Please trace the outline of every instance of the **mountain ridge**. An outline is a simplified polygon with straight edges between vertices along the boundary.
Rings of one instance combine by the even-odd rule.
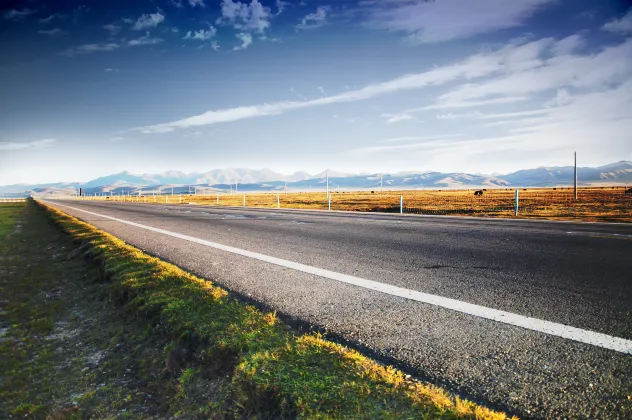
[[[296,191],[314,191],[326,188],[325,176],[329,173],[330,189],[368,189],[380,187],[380,173],[357,174],[327,170],[315,175],[302,171],[289,175],[285,175],[268,169],[229,168],[187,173],[176,170],[170,170],[157,174],[135,174],[129,171],[125,171],[96,178],[87,182],[62,182],[39,184],[17,184],[0,186],[0,195],[38,193],[65,193],[81,188],[87,193],[104,192],[137,191],[144,188],[163,190],[173,188],[179,192],[186,192],[190,186],[215,191],[234,190],[236,182],[239,191],[280,191],[286,188]],[[462,172],[404,171],[382,174],[383,187],[387,189],[399,188],[404,189],[418,189],[494,187],[548,187],[573,185],[573,166],[550,167],[542,166],[537,168],[525,169],[502,175],[472,174]],[[632,161],[620,161],[597,167],[578,167],[578,177],[580,185],[605,184],[632,184]]]

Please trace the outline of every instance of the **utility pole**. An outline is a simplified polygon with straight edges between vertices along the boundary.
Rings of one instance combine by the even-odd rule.
[[[577,154],[575,151],[574,156],[574,199],[576,202],[578,198],[577,185],[578,181],[577,162]]]
[[[236,182],[235,194],[236,193],[238,192],[238,182]]]

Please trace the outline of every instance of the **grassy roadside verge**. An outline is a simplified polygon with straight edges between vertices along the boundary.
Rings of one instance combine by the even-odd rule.
[[[12,228],[21,215],[25,207],[24,203],[2,203],[0,206],[0,240],[2,240]]]
[[[407,379],[401,372],[380,365],[354,351],[327,341],[316,335],[297,335],[280,323],[272,313],[263,313],[234,299],[223,290],[176,267],[146,255],[112,236],[74,218],[40,204],[48,210],[51,220],[61,228],[96,268],[100,280],[99,284],[119,307],[119,311],[144,326],[142,338],[163,344],[160,357],[149,357],[153,362],[145,365],[145,376],[157,370],[162,376],[159,381],[155,376],[144,379],[146,387],[160,387],[162,382],[163,409],[171,415],[184,418],[440,418],[447,419],[465,418],[502,419],[507,416],[450,395],[441,389]],[[82,402],[77,402],[77,408],[82,410]]]
[[[164,360],[163,349],[168,343],[158,335],[151,334],[143,320],[124,314],[111,298],[108,285],[101,282],[97,268],[85,262],[81,251],[50,222],[45,212],[32,203],[16,205],[0,205],[0,224],[4,233],[0,238],[0,418],[68,419],[91,418],[163,418],[168,408],[164,401],[177,393],[177,378],[166,377],[163,372]]]

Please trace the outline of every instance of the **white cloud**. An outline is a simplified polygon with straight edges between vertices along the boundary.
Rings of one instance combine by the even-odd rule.
[[[503,113],[485,113],[478,111],[471,112],[467,113],[457,114],[451,113],[441,114],[437,114],[437,119],[449,120],[460,119],[474,119],[483,120],[492,119],[515,118],[537,115],[542,114],[549,112],[545,109],[537,109],[535,110],[521,111],[517,112]]]
[[[562,88],[558,89],[555,97],[545,103],[545,107],[557,107],[567,105],[572,102],[572,97],[567,89]]]
[[[577,34],[573,34],[555,43],[552,47],[552,51],[554,55],[562,55],[575,53],[579,51],[585,44],[585,40],[581,35]]]
[[[0,150],[7,151],[11,151],[29,149],[34,149],[46,147],[52,145],[57,139],[50,138],[46,139],[29,142],[0,142]]]
[[[226,0],[222,0],[221,7],[222,16],[216,20],[218,24],[230,24],[236,29],[244,31],[250,31],[263,32],[270,27],[270,21],[271,16],[270,9],[264,6],[257,0],[251,0],[250,4],[238,1]]]
[[[112,51],[117,49],[121,47],[121,45],[117,43],[101,43],[99,44],[86,44],[71,48],[64,51],[59,54],[67,56],[72,56],[80,54],[87,54],[95,52]]]
[[[554,43],[538,42],[538,55],[534,57],[521,57],[520,61],[513,63],[505,59],[509,50],[500,51],[502,69],[499,76],[479,83],[473,83],[462,85],[438,97],[438,104],[460,103],[466,101],[484,100],[491,97],[524,96],[553,89],[564,87],[570,87],[584,89],[591,89],[603,87],[609,84],[620,83],[632,74],[632,40],[627,40],[617,45],[606,47],[596,54],[588,55],[564,55],[545,58]],[[519,49],[534,43],[529,43],[514,49]],[[530,65],[520,66],[526,60]]]
[[[467,108],[503,104],[507,104],[525,101],[529,98],[525,96],[505,96],[503,97],[499,97],[476,101],[462,101],[456,102],[456,101],[445,103],[439,103],[417,108],[409,109],[404,112],[409,113],[416,113],[430,110],[445,109]]]
[[[632,34],[632,7],[626,14],[626,15],[619,19],[614,19],[610,21],[603,25],[602,29],[610,32],[617,33],[624,35],[628,34]]]
[[[52,28],[54,29],[46,30],[38,30],[38,33],[41,34],[50,36],[54,36],[66,34],[66,32],[58,28]]]
[[[233,48],[233,50],[242,50],[246,48],[250,45],[252,44],[252,35],[248,33],[239,33],[235,36],[242,41],[242,44]]]
[[[416,141],[415,143],[395,144],[363,147],[351,150],[347,153],[354,154],[360,154],[379,153],[403,151],[411,151],[430,150],[434,152],[439,151],[444,151],[444,149],[454,149],[458,154],[458,149],[464,146],[470,146],[474,144],[482,145],[488,143],[485,147],[489,147],[490,143],[496,143],[499,141],[513,140],[514,141],[524,138],[518,135],[487,138],[481,138],[463,139],[454,140],[454,137],[462,137],[458,135],[441,135],[422,137],[411,136],[385,140],[381,143],[386,143],[390,142],[394,143]]]
[[[39,22],[44,24],[49,23],[55,19],[65,19],[66,17],[66,15],[62,13],[55,13],[47,17],[39,19]]]
[[[369,2],[369,24],[375,27],[408,34],[407,39],[416,43],[434,43],[457,39],[469,38],[478,35],[523,25],[527,19],[544,6],[554,2],[554,0],[521,0],[517,1],[495,0],[438,0],[434,1],[420,0],[397,0],[395,1],[381,1]]]
[[[276,4],[277,10],[276,16],[277,16],[284,12],[287,7],[292,5],[291,4],[291,3],[286,1],[280,0],[276,0]]]
[[[387,121],[386,122],[390,124],[399,122],[408,121],[417,121],[417,118],[413,116],[406,113],[397,114],[385,113],[380,116],[387,119]]]
[[[212,41],[211,44],[211,48],[215,51],[219,51],[220,47],[219,43],[216,41]]]
[[[201,7],[205,7],[205,5],[204,0],[188,0],[188,2],[191,7],[195,7],[197,6]]]
[[[107,30],[112,35],[116,35],[121,31],[121,27],[117,25],[113,24],[108,24],[103,26],[103,29]]]
[[[165,17],[159,12],[155,12],[157,13],[145,14],[141,15],[136,21],[133,26],[133,30],[141,30],[155,27],[159,25],[160,23],[164,21]]]
[[[125,43],[125,46],[129,46],[130,47],[135,46],[154,45],[163,42],[163,39],[154,37],[151,37],[148,32],[147,32],[145,36],[136,39],[130,40]]]
[[[36,12],[36,10],[26,8],[20,9],[22,10],[13,9],[6,11],[5,11],[3,15],[6,20],[20,20]]]
[[[302,18],[301,22],[295,26],[298,29],[312,29],[320,27],[327,23],[327,14],[330,9],[326,6],[319,6],[315,12],[309,14]]]
[[[205,41],[209,40],[215,36],[217,32],[215,28],[211,26],[207,31],[202,29],[194,32],[190,31],[189,30],[183,39]]]
[[[385,139],[380,141],[380,143],[395,143],[412,141],[425,140],[430,140],[452,138],[465,136],[462,134],[439,134],[441,135],[419,136],[407,136],[392,138]]]
[[[150,45],[155,45],[164,41],[160,38],[150,37],[149,33],[146,33],[146,35],[135,39],[119,42],[91,44],[86,44],[68,49],[59,54],[70,57],[81,54],[89,54],[95,52],[102,52],[113,51],[125,47],[130,47]]]

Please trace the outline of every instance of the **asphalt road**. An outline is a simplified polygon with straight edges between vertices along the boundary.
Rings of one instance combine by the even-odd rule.
[[[278,311],[287,319],[318,328],[380,359],[395,363],[411,374],[446,386],[456,393],[527,418],[632,418],[632,355],[595,346],[371,290],[201,245],[64,207],[72,207],[348,275],[618,337],[632,340],[632,225],[545,222],[324,212],[75,201],[48,202],[142,249]]]

